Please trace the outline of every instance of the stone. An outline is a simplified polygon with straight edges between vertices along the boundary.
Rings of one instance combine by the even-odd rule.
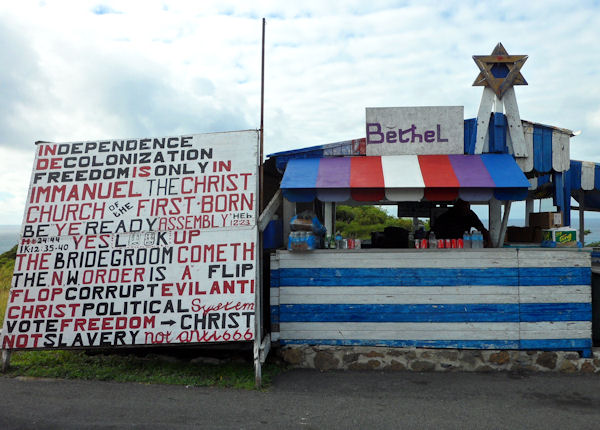
[[[508,352],[506,351],[501,351],[499,352],[490,354],[490,356],[488,360],[489,362],[498,365],[502,365],[508,363],[510,360],[510,356]]]
[[[281,354],[284,361],[290,364],[295,365],[299,365],[303,360],[303,354],[301,350],[299,349],[293,348],[289,348],[291,349],[284,349]]]
[[[370,369],[376,369],[380,367],[381,366],[381,362],[377,360],[369,360],[367,363]]]
[[[560,371],[564,373],[573,373],[577,371],[577,368],[574,363],[568,360],[564,360],[561,365],[560,367]]]
[[[529,350],[526,352],[528,356],[532,356],[537,354],[537,352],[532,350]]]
[[[404,355],[404,351],[400,349],[391,349],[386,353],[390,356],[397,357]]]
[[[495,369],[488,365],[483,365],[478,367],[474,370],[477,372],[482,372],[486,373],[493,372]]]
[[[454,370],[458,368],[454,365],[450,363],[440,363],[440,367],[445,370]]]
[[[555,352],[547,351],[546,352],[542,352],[537,358],[537,359],[535,363],[539,366],[544,367],[548,369],[555,369],[557,361],[557,355]]]
[[[424,351],[423,353],[422,351],[420,358],[423,359],[428,359],[432,358],[433,355],[432,354],[430,351]]]
[[[582,373],[593,373],[595,372],[595,368],[593,364],[591,362],[587,361],[581,365],[581,369],[580,369]]]
[[[463,364],[464,368],[464,365],[473,366],[473,367],[477,365],[477,358],[473,353],[473,351],[468,350],[470,351],[462,351],[460,355],[460,360]]]
[[[443,350],[438,353],[438,355],[440,358],[452,361],[456,361],[457,360],[459,355],[457,350]]]
[[[195,364],[207,364],[216,365],[221,364],[222,361],[216,358],[210,357],[198,357],[191,360],[190,359],[190,363]]]
[[[368,363],[358,362],[352,362],[348,367],[349,370],[372,370]]]
[[[360,354],[356,353],[348,353],[343,356],[343,363],[346,364],[353,362],[356,362],[359,358]]]
[[[435,370],[435,363],[434,363],[427,361],[421,360],[420,360],[413,362],[411,365],[412,370],[419,372],[427,372]]]
[[[366,354],[365,355],[365,356],[370,358],[377,357],[384,357],[384,354],[376,351],[371,351]]]
[[[325,371],[330,370],[337,369],[339,365],[339,360],[333,356],[330,352],[320,351],[316,353],[314,361],[315,368],[321,371]]]
[[[596,367],[600,367],[600,359],[596,358],[594,358],[593,361],[594,366]]]
[[[407,351],[405,355],[408,360],[413,360],[417,358],[417,356],[416,351],[412,350],[408,351]]]
[[[389,365],[385,366],[384,369],[387,370],[399,371],[400,370],[406,370],[406,366],[402,363],[396,360],[392,359]]]
[[[569,352],[565,354],[564,357],[567,360],[578,360],[580,357],[579,353],[575,352]]]

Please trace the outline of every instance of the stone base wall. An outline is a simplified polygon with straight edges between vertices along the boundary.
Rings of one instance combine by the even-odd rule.
[[[277,353],[289,365],[299,368],[314,368],[322,371],[333,370],[373,370],[396,371],[401,370],[421,372],[438,371],[463,371],[484,372],[507,371],[529,372],[600,373],[600,347],[593,350],[593,358],[581,358],[578,352],[549,351],[477,350],[365,347],[314,346],[302,345],[287,345],[278,349]]]

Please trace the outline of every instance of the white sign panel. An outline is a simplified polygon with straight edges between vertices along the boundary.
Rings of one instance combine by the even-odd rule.
[[[236,132],[156,138],[66,143],[42,143],[38,145],[9,299],[7,306],[1,342],[3,348],[58,348],[240,341],[254,340],[254,313],[257,276],[257,131]]]
[[[367,155],[446,154],[464,154],[464,106],[449,106],[447,107],[412,107],[366,108],[366,123]]]

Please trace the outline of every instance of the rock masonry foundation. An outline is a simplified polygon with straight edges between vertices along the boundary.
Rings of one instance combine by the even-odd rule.
[[[287,345],[278,349],[278,353],[283,360],[294,368],[314,368],[322,371],[335,370],[373,370],[396,371],[403,370],[421,372],[439,371],[443,372],[454,371],[493,372],[500,371],[529,372],[600,373],[600,348],[593,348],[593,358],[581,358],[579,353],[571,351],[535,351],[489,350],[428,349],[406,348],[366,347],[313,346],[305,345]]]

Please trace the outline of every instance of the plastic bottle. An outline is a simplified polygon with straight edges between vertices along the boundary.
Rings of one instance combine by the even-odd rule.
[[[437,248],[437,242],[435,234],[432,230],[429,235],[429,248],[433,249]]]
[[[414,234],[411,230],[408,235],[408,248],[415,248],[415,239]]]
[[[472,234],[472,248],[478,248],[476,249],[483,248],[482,235],[478,230],[475,230]]]
[[[342,241],[343,239],[341,233],[338,231],[337,230],[335,238],[336,246],[337,249],[342,249]]]
[[[463,235],[463,244],[464,248],[472,248],[472,245],[471,236],[469,232],[465,231]]]

